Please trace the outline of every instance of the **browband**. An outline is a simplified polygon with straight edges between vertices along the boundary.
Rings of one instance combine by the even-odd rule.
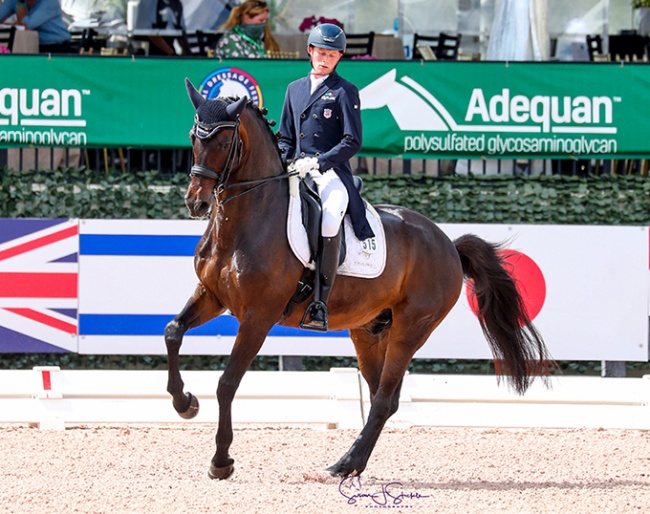
[[[204,123],[199,120],[197,115],[195,115],[194,124],[192,131],[198,139],[207,139],[214,136],[219,130],[232,128],[233,129],[237,127],[237,121],[223,121],[212,123]]]

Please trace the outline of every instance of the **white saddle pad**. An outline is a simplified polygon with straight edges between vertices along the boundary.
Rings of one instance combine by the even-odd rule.
[[[376,278],[383,272],[386,261],[386,245],[384,229],[378,213],[370,204],[366,204],[366,216],[375,235],[374,240],[370,240],[367,251],[362,248],[362,244],[356,237],[348,214],[344,217],[346,248],[346,256],[344,262],[338,267],[338,274],[362,278]],[[287,235],[292,251],[304,266],[314,269],[314,262],[310,261],[310,253],[306,231],[302,223],[301,203],[299,196],[291,194],[290,199],[287,226]]]

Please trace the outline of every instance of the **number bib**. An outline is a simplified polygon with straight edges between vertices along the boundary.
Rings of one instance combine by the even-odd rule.
[[[377,238],[373,237],[372,238],[368,238],[360,242],[362,251],[367,254],[372,254],[376,252],[378,248],[376,239]]]

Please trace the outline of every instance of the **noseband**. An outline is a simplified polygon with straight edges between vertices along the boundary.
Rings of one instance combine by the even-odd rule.
[[[280,175],[253,180],[232,183],[227,184],[236,159],[238,164],[241,162],[243,144],[239,134],[240,116],[234,121],[223,121],[210,124],[201,123],[196,115],[192,133],[199,139],[203,140],[213,138],[220,130],[233,129],[233,134],[228,155],[221,174],[209,167],[202,164],[193,164],[190,171],[190,176],[210,179],[216,181],[214,192],[216,198],[229,189],[234,187],[251,186],[240,193],[227,198],[220,202],[221,206],[234,199],[272,181],[289,178],[298,172],[286,172]]]

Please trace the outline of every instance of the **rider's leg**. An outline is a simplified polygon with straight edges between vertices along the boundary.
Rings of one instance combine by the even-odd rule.
[[[349,201],[348,193],[344,185],[332,169],[324,175],[329,179],[326,186],[321,189],[318,183],[322,205],[321,234],[322,238],[331,238],[336,236],[339,232]]]
[[[317,180],[323,208],[321,230],[321,236],[320,254],[317,260],[317,276],[314,301],[308,308],[307,322],[303,323],[303,327],[326,331],[328,327],[328,316],[327,305],[336,276],[338,264],[342,234],[341,225],[349,200],[348,194],[343,184],[333,170],[329,170]]]
[[[310,307],[308,318],[303,327],[326,331],[328,328],[328,314],[327,305],[336,276],[336,272],[339,258],[342,230],[335,237],[323,237],[321,253],[317,268],[318,278],[315,293],[314,303]]]

